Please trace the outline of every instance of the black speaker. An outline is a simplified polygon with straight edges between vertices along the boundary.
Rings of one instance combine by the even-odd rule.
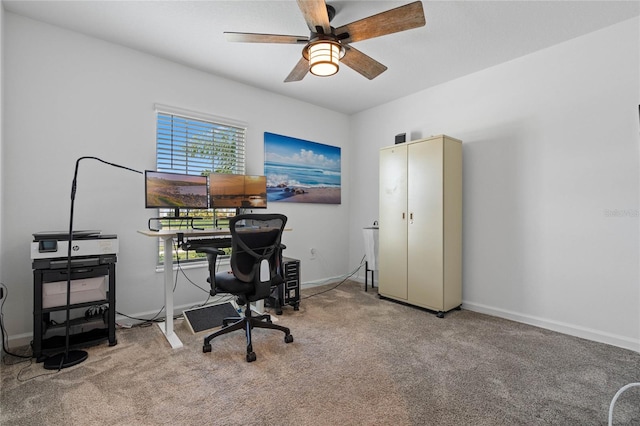
[[[400,133],[395,136],[395,144],[398,144],[406,142],[406,133]]]

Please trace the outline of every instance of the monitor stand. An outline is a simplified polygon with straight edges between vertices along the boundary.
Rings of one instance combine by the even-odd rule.
[[[151,218],[148,221],[148,227],[149,231],[157,232],[161,230],[159,229],[152,228],[151,221],[158,221],[160,224],[160,221],[164,220],[169,222],[169,226],[171,226],[171,221],[186,221],[186,226],[192,229],[200,229],[198,228],[194,228],[194,220],[198,220],[203,218],[198,217],[186,216],[180,216],[180,212],[177,207],[174,212],[174,216],[170,216]]]

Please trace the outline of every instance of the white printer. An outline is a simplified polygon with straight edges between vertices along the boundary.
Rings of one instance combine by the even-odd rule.
[[[112,263],[116,263],[116,256],[118,252],[118,240],[117,235],[109,234],[104,234],[100,231],[94,230],[86,230],[82,231],[74,231],[71,247],[72,266],[87,266]],[[69,237],[69,232],[47,231],[33,234],[34,239],[31,245],[31,258],[33,262],[33,269],[56,269],[66,267],[68,259]]]

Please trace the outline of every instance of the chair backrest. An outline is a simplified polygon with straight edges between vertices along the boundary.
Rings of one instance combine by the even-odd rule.
[[[268,282],[280,275],[281,257],[281,240],[287,217],[281,214],[242,214],[231,218],[229,224],[232,240],[232,249],[230,263],[234,276],[241,281],[259,283],[264,281],[267,285],[266,291],[268,292]],[[260,273],[261,265],[264,260],[268,261],[269,273],[269,280],[261,280]]]

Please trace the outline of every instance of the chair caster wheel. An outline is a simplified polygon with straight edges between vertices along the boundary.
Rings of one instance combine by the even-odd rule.
[[[255,352],[248,352],[246,356],[246,361],[248,362],[252,362],[256,360],[257,358]]]
[[[284,339],[285,343],[290,343],[294,341],[294,339],[292,335],[290,334],[288,335],[286,335]]]
[[[204,345],[203,346],[203,353],[206,353],[211,352],[212,349],[210,344],[206,344]]]

